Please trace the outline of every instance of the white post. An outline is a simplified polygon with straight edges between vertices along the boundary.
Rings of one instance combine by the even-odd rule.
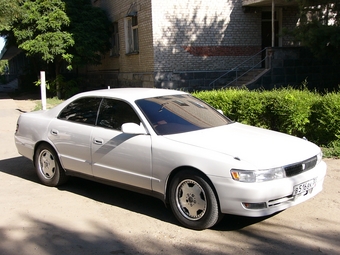
[[[46,87],[45,76],[45,72],[43,71],[40,72],[41,82],[41,96],[42,106],[42,110],[46,110]]]

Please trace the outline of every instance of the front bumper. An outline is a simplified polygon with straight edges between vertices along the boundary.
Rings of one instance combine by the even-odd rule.
[[[322,191],[323,187],[324,178],[326,174],[327,165],[323,160],[311,170],[310,170],[295,176],[276,180],[258,183],[246,183],[234,181],[230,178],[224,178],[209,176],[214,184],[219,197],[221,212],[226,214],[230,214],[253,217],[258,217],[270,215],[288,208],[303,202],[313,197],[317,194]],[[313,179],[316,179],[316,183],[314,187],[305,193],[293,196],[293,187],[300,184]],[[244,203],[263,205],[263,208],[259,208],[249,209],[244,206]]]

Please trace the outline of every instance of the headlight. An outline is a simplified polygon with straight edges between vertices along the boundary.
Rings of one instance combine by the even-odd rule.
[[[255,171],[248,170],[244,170],[232,169],[231,171],[231,175],[234,180],[242,182],[261,182],[268,181],[276,179],[280,179],[285,177],[285,172],[283,168],[279,167],[280,168],[275,168],[263,170],[253,170]]]
[[[317,160],[316,165],[320,163],[323,157],[323,154],[321,150],[320,151],[320,152],[317,156]]]

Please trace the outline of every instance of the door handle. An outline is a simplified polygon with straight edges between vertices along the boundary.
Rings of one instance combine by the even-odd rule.
[[[51,134],[56,136],[57,134],[58,136],[58,130],[52,129],[50,132]]]
[[[94,138],[93,141],[94,144],[101,145],[103,144],[103,140],[102,139],[98,139]]]

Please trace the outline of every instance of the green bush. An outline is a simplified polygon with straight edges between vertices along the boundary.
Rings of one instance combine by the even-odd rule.
[[[327,145],[334,141],[338,140],[340,136],[340,93],[328,93],[324,95],[315,102],[312,109],[311,123],[309,131],[310,135],[314,141],[322,145]]]
[[[258,126],[268,128],[266,121],[263,118],[263,114],[265,110],[265,102],[263,102],[264,98],[258,93],[245,90],[231,89],[226,90],[212,91],[206,91],[196,92],[192,94],[197,97],[206,102],[214,107],[223,111],[225,115],[234,120],[246,124]]]
[[[306,136],[306,131],[310,121],[311,111],[313,105],[319,96],[313,93],[306,90],[295,90],[291,88],[282,89],[271,91],[267,93],[267,110],[266,114],[270,122],[270,129],[275,130],[289,134],[297,136]]]
[[[265,118],[264,118],[266,110],[266,106],[265,97],[260,93],[243,90],[242,92],[240,91],[237,97],[235,97],[233,102],[232,111],[236,117],[234,119],[237,121],[245,124],[268,128],[268,124]]]
[[[217,109],[221,110],[225,113],[224,114],[232,118],[232,110],[234,98],[238,96],[238,95],[235,90],[229,90],[229,93],[223,93],[223,91],[220,91],[214,90],[212,91],[202,91],[193,93],[193,95],[197,97],[211,105]]]
[[[335,155],[340,156],[340,128],[338,123],[340,123],[340,93],[327,93],[323,95],[303,89],[299,90],[291,88],[283,88],[270,91],[253,91],[234,89],[211,91],[195,92],[193,95],[205,101],[214,107],[221,110],[230,118],[235,121],[247,124],[270,129],[300,137],[305,137],[309,140],[321,146],[328,148],[325,154],[334,157]]]

